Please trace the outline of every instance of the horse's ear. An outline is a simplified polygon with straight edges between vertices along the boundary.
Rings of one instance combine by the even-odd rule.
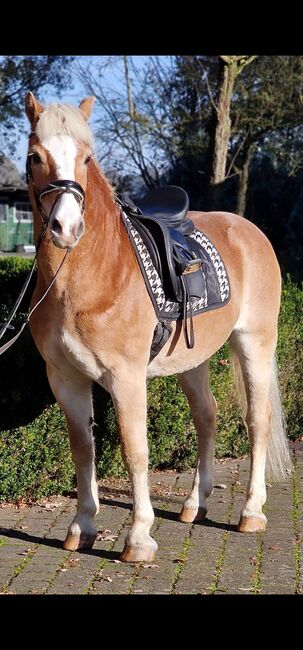
[[[35,127],[43,110],[43,106],[34,96],[32,92],[27,92],[25,99],[25,111],[30,123],[33,129]]]
[[[90,96],[81,101],[79,107],[82,112],[83,113],[86,120],[90,117],[95,99],[95,97],[94,96]]]

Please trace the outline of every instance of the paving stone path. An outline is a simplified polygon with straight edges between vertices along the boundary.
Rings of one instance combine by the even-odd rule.
[[[294,460],[294,472],[285,483],[269,486],[266,507],[268,526],[266,532],[246,535],[238,533],[236,529],[248,477],[248,459],[216,461],[215,466],[215,487],[208,501],[209,508],[206,522],[197,524],[183,524],[176,519],[192,482],[193,472],[150,472],[150,481],[155,520],[152,533],[159,546],[155,563],[125,564],[118,560],[131,519],[131,499],[128,481],[115,479],[100,481],[100,512],[97,517],[99,536],[92,550],[73,553],[62,549],[62,543],[76,507],[75,495],[42,500],[35,504],[14,506],[7,504],[0,505],[0,593],[5,594],[236,594],[303,594],[303,442],[290,444]]]

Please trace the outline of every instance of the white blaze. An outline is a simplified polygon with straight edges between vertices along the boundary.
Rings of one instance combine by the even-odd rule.
[[[56,172],[58,180],[75,180],[75,160],[77,152],[76,146],[72,138],[67,135],[62,134],[46,137],[41,143],[46,150],[51,154],[56,166]],[[78,225],[81,219],[81,209],[75,197],[72,193],[63,193],[57,203],[52,214],[52,219],[56,219],[61,225],[63,235],[69,235],[73,226]]]

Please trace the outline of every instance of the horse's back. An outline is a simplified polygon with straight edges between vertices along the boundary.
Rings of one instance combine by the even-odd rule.
[[[236,330],[261,330],[275,332],[279,313],[281,292],[281,274],[277,259],[271,244],[262,231],[254,224],[248,220],[236,214],[225,212],[191,212],[190,217],[194,222],[197,228],[201,229],[217,247],[225,263],[229,275],[231,286],[231,303],[236,302],[238,309],[238,318],[234,326]]]
[[[253,223],[244,217],[233,213],[221,211],[199,212],[201,211],[190,211],[188,214],[189,218],[194,222],[197,228],[201,230],[212,239],[219,249],[225,250],[226,247],[241,248],[244,247],[246,252],[248,248],[257,248],[261,252],[260,247],[268,253],[271,249],[271,254],[275,259],[275,255],[270,242],[263,232]]]
[[[193,211],[187,214],[193,221],[198,229],[202,230],[216,246],[227,266],[229,274],[237,277],[237,284],[253,284],[255,288],[259,281],[264,287],[264,291],[280,290],[281,278],[279,266],[271,243],[265,235],[257,226],[247,219],[236,214],[227,212],[203,212]]]

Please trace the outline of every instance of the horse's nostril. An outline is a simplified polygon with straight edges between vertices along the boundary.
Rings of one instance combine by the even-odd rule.
[[[82,235],[84,231],[84,221],[82,220],[79,225],[77,232],[77,236],[79,239]]]
[[[84,221],[82,220],[79,224],[74,226],[71,231],[75,239],[79,239],[82,235],[84,231]]]
[[[55,218],[52,223],[51,227],[52,231],[59,235],[63,234],[62,233],[62,227],[59,221]]]

